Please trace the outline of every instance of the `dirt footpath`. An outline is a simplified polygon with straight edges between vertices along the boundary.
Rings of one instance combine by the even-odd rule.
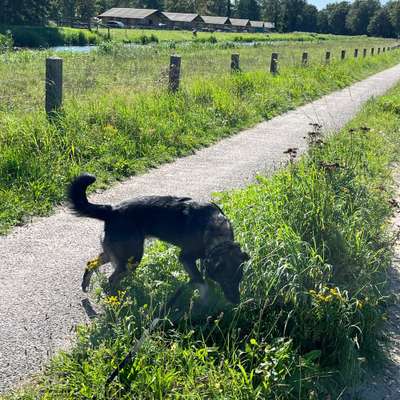
[[[39,369],[50,356],[60,349],[68,347],[75,335],[74,330],[75,325],[89,320],[84,305],[85,296],[80,289],[80,281],[85,263],[99,253],[99,236],[103,225],[98,221],[75,218],[67,210],[59,208],[51,217],[39,219],[26,226],[17,228],[9,235],[0,238],[0,392],[9,389]],[[103,203],[112,203],[139,195],[168,194],[190,196],[199,200],[209,199],[213,192],[235,188],[249,184],[259,172],[270,173],[287,161],[287,156],[283,151],[294,147],[299,148],[299,155],[307,149],[305,137],[310,130],[310,123],[319,123],[328,131],[340,130],[354,116],[371,96],[380,96],[400,80],[400,64],[344,89],[325,96],[318,100],[233,136],[197,153],[161,167],[141,176],[134,177],[100,194],[93,196],[91,200]]]

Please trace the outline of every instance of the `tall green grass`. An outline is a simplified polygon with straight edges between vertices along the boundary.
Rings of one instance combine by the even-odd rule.
[[[12,34],[15,46],[19,47],[40,48],[68,45],[91,45],[109,41],[110,39],[117,42],[143,44],[163,42],[173,42],[177,43],[184,42],[202,43],[207,42],[278,42],[282,41],[297,42],[306,42],[356,40],[361,40],[365,41],[370,40],[365,36],[340,36],[328,34],[305,33],[301,32],[295,33],[240,33],[218,32],[210,33],[204,32],[200,32],[195,36],[189,31],[132,29],[110,29],[110,37],[108,34],[108,29],[103,28],[90,30],[65,27],[11,26],[13,25],[0,25],[0,34],[5,34],[8,30]],[[382,39],[375,39],[378,41]]]
[[[219,194],[217,200],[234,225],[237,239],[252,256],[247,264],[241,288],[242,303],[237,307],[230,306],[216,287],[212,286],[211,302],[205,306],[189,289],[170,319],[177,321],[173,326],[167,321],[148,337],[132,363],[121,372],[117,380],[106,390],[105,380],[157,313],[157,309],[187,278],[178,262],[175,248],[157,242],[147,251],[144,261],[134,275],[124,281],[124,290],[109,298],[95,289],[105,311],[92,325],[79,329],[78,342],[72,351],[58,355],[34,386],[6,398],[13,399],[85,399],[94,396],[98,399],[205,399],[316,399],[337,398],[344,388],[360,379],[363,370],[379,351],[380,328],[384,319],[386,269],[390,263],[391,248],[387,225],[393,211],[390,202],[392,190],[391,167],[398,160],[400,111],[400,86],[381,99],[370,101],[359,116],[345,129],[335,136],[325,139],[310,134],[311,151],[296,163],[290,161],[287,167],[270,178],[260,176],[257,183],[238,191]]]
[[[9,31],[12,36],[14,44],[16,47],[43,48],[55,46],[72,45],[83,46],[81,45],[97,44],[104,40],[104,36],[86,30],[70,28],[42,27],[32,26],[18,26],[0,25],[0,33],[4,34]]]
[[[222,74],[217,79],[210,77],[184,80],[181,91],[175,95],[168,92],[164,80],[160,85],[164,88],[150,87],[145,92],[127,90],[126,85],[111,84],[99,89],[91,70],[87,70],[87,75],[78,75],[75,85],[78,89],[87,84],[87,95],[67,97],[63,112],[50,123],[43,112],[34,107],[25,109],[19,104],[18,97],[0,112],[0,231],[5,234],[11,226],[22,223],[32,215],[44,215],[50,212],[55,204],[63,200],[64,188],[71,177],[84,170],[95,173],[103,184],[144,171],[159,164],[192,152],[257,122],[272,117],[331,91],[345,86],[368,75],[398,62],[398,52],[394,51],[380,56],[342,62],[333,62],[329,65],[312,65],[306,68],[281,66],[281,73],[276,76],[260,71],[232,75],[228,73]],[[21,58],[11,59],[11,67],[29,70],[24,58],[32,56],[28,53],[21,53]],[[33,79],[32,88],[37,89],[38,82],[28,70],[28,77]],[[116,55],[105,60],[117,62],[120,58]],[[26,90],[25,96],[35,96],[35,91]]]

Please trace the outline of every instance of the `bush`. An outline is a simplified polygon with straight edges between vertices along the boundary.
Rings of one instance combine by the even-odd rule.
[[[95,44],[99,42],[99,38],[95,33],[87,31],[70,28],[44,27],[16,26],[0,26],[0,33],[5,33],[10,30],[15,46],[33,48],[58,46],[67,45],[80,45]]]
[[[13,39],[10,31],[9,31],[4,35],[0,34],[0,53],[12,49],[13,45]]]

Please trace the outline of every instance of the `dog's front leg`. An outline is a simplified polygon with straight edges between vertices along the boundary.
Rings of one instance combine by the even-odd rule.
[[[199,290],[200,298],[203,303],[207,303],[209,295],[209,288],[207,284],[204,280],[202,275],[196,266],[196,257],[186,254],[182,253],[180,256],[180,260],[182,263],[187,273],[189,274],[191,281],[190,283]]]
[[[179,258],[180,261],[183,265],[185,270],[188,274],[190,278],[193,283],[204,283],[203,277],[196,266],[196,258],[193,256],[188,254],[182,253],[181,254]]]

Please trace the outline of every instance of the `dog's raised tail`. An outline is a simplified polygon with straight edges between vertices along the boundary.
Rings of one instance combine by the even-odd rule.
[[[72,210],[78,215],[102,220],[105,221],[109,218],[112,212],[112,206],[108,205],[99,205],[91,203],[88,201],[86,193],[87,187],[96,181],[96,177],[92,175],[85,173],[75,178],[70,185],[68,189],[68,196]]]

